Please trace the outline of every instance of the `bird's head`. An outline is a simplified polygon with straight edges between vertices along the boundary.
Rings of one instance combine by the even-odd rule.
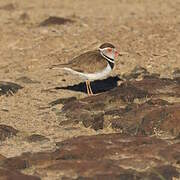
[[[118,51],[116,50],[115,46],[110,43],[106,43],[102,44],[99,48],[99,52],[100,50],[101,55],[109,61],[114,63],[114,61],[119,55]]]

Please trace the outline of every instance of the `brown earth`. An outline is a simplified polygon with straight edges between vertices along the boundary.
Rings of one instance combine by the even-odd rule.
[[[97,179],[180,179],[179,141],[180,129],[179,123],[180,111],[180,24],[180,2],[176,0],[171,1],[167,0],[146,1],[136,0],[115,0],[111,1],[105,0],[92,1],[68,0],[25,1],[21,0],[8,0],[0,2],[0,78],[0,179]],[[64,63],[83,52],[97,48],[102,42],[112,42],[117,48],[121,55],[116,63],[116,68],[108,80],[92,82],[92,88],[97,95],[89,98],[84,91],[84,85],[78,77],[74,77],[67,73],[48,68],[55,64]]]

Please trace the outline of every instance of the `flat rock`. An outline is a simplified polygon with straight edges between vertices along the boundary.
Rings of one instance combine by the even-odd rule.
[[[145,68],[138,65],[136,66],[135,66],[133,70],[132,69],[131,73],[125,74],[123,76],[124,79],[128,80],[135,79],[141,76],[142,77],[150,74],[147,70],[146,68],[145,70]]]
[[[23,88],[23,87],[15,83],[9,82],[0,81],[0,96],[3,95],[11,95],[15,94],[18,90]]]
[[[45,141],[49,141],[49,138],[46,137],[42,135],[38,134],[33,134],[29,136],[25,139],[29,142],[36,142]]]
[[[180,121],[180,103],[175,104],[171,105],[166,102],[160,102],[161,100],[152,101],[149,101],[140,105],[135,106],[126,113],[122,113],[120,116],[119,114],[111,121],[112,125],[112,128],[117,129],[124,133],[128,133],[133,135],[137,134],[146,135],[157,135],[171,137],[171,136],[175,137],[179,135],[180,131],[180,126],[178,122]],[[115,115],[111,115],[112,117]]]
[[[32,176],[23,174],[18,170],[24,169],[28,167],[29,167],[26,161],[18,157],[7,158],[1,155],[0,156],[0,180],[7,180],[5,179],[12,180],[40,180],[40,178],[36,176]]]
[[[15,5],[11,3],[7,4],[3,6],[0,6],[0,10],[12,11],[16,9]]]
[[[174,79],[162,78],[160,78],[152,76],[146,76],[145,78],[140,81],[131,81],[131,84],[137,88],[139,88],[147,91],[153,95],[154,96],[158,96],[159,98],[168,97],[180,97],[180,83]]]
[[[0,161],[6,159],[6,157],[0,154]]]
[[[3,141],[7,138],[9,138],[16,135],[18,132],[19,131],[13,128],[13,127],[1,124],[0,127],[0,141]]]
[[[30,84],[41,83],[38,81],[33,80],[28,77],[24,76],[18,78],[15,80],[23,83]]]
[[[122,83],[121,85],[107,92],[77,100],[66,102],[61,112],[67,117],[68,123],[81,122],[86,127],[90,127],[96,130],[102,129],[107,127],[111,127],[122,132],[134,135],[138,134],[149,135],[156,134],[156,135],[160,133],[164,135],[167,134],[171,136],[177,136],[180,132],[180,126],[178,122],[180,121],[180,84],[176,80],[170,79],[163,79],[158,77],[152,76],[146,76],[141,80],[127,81]]]
[[[54,106],[60,104],[65,104],[69,102],[73,101],[77,99],[76,97],[71,97],[67,98],[61,98],[56,100],[49,103],[50,106]]]
[[[19,170],[24,169],[28,167],[28,165],[26,161],[18,157],[14,157],[10,158],[6,158],[1,161],[0,166],[1,167],[11,170]]]
[[[23,13],[19,16],[19,21],[23,23],[29,22],[30,21],[30,17],[28,13],[25,12]]]
[[[40,23],[40,26],[45,26],[58,25],[62,25],[68,23],[73,23],[74,21],[68,18],[61,17],[51,16],[49,17]]]
[[[0,179],[3,180],[40,180],[40,178],[35,176],[26,175],[21,173],[17,171],[13,171],[6,169],[0,168]]]
[[[173,72],[173,78],[180,83],[180,68],[176,68]]]
[[[26,162],[27,166],[17,166],[17,168],[26,168],[33,167],[39,175],[43,175],[44,172],[48,173],[57,172],[57,177],[66,179],[69,178],[62,174],[70,174],[77,178],[74,179],[138,179],[148,179],[152,180],[161,178],[162,179],[171,179],[174,177],[179,178],[180,176],[179,166],[180,158],[180,141],[176,141],[172,140],[170,144],[169,141],[159,139],[155,137],[131,136],[126,134],[116,133],[112,134],[91,136],[83,136],[57,143],[57,150],[53,152],[29,153],[25,153],[18,157],[18,161],[14,158],[8,158],[7,160],[13,164],[17,162]]]

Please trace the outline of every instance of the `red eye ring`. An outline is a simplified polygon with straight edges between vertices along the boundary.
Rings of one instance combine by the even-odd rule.
[[[112,49],[110,48],[106,49],[109,51],[107,52],[112,52]]]
[[[116,50],[115,52],[115,57],[118,57],[119,55],[119,54]]]

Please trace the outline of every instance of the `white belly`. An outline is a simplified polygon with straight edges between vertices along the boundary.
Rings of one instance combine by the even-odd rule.
[[[94,80],[102,79],[106,77],[107,77],[107,76],[112,70],[109,64],[107,64],[107,67],[101,71],[100,72],[92,73],[83,73],[73,70],[70,68],[63,68],[63,69],[68,71],[72,73],[73,74],[75,74],[81,77],[82,79],[87,80],[93,81]]]

